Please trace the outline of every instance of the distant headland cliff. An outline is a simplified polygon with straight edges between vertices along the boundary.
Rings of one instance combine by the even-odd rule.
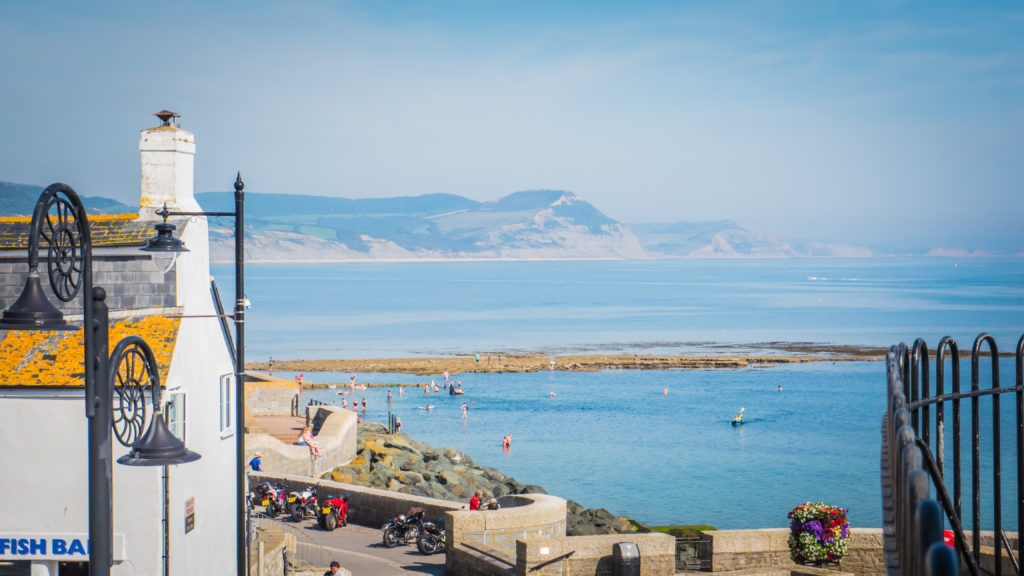
[[[560,190],[518,191],[493,201],[482,202],[450,194],[355,199],[314,195],[246,193],[246,259],[251,262],[342,261],[360,260],[589,259],[865,257],[892,254],[884,249],[824,242],[797,242],[750,231],[732,221],[621,224],[576,194]],[[42,187],[0,181],[0,216],[30,215]],[[231,219],[211,219],[211,259],[216,262],[232,262],[235,254]],[[138,208],[97,196],[82,198],[91,214],[135,213]],[[233,211],[232,192],[209,192],[196,195],[201,205],[208,211]]]

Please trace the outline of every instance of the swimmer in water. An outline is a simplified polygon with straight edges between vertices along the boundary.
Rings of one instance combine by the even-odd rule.
[[[552,398],[556,397],[557,396],[555,392],[553,391],[549,391],[549,397]]]
[[[668,387],[667,384],[664,388],[663,393],[663,395],[667,396],[668,394]]]

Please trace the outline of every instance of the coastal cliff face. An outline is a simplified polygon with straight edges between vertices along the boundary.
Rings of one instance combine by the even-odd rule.
[[[376,423],[367,423],[359,426],[355,458],[347,465],[335,468],[330,475],[334,481],[385,489],[408,494],[449,500],[468,501],[476,489],[481,489],[485,498],[498,497],[512,494],[547,493],[539,486],[523,484],[493,468],[476,465],[469,456],[451,448],[435,449],[404,434],[388,435],[384,426]],[[602,509],[586,509],[576,502],[567,501],[566,535],[589,535],[634,532],[632,522],[627,517],[617,517]]]
[[[513,193],[488,203],[450,194],[435,194],[386,198],[348,198],[293,194],[246,193],[246,260],[286,262],[311,261],[473,259],[600,259],[798,257],[817,256],[846,257],[871,257],[874,251],[860,246],[817,242],[792,242],[773,235],[749,231],[732,221],[621,224],[576,194],[560,190],[533,190]],[[40,187],[0,182],[0,216],[30,214]],[[234,232],[231,218],[210,219],[211,260],[217,263],[234,261]],[[234,211],[233,192],[210,192],[195,195],[205,211]],[[83,198],[90,213],[131,213],[139,210],[101,197]]]
[[[295,201],[283,195],[247,195],[246,257],[251,261],[449,259],[529,259],[644,258],[646,253],[636,236],[626,227],[609,218],[578,196],[562,191],[539,190],[514,193],[493,202],[477,202],[456,196],[414,197],[358,201],[334,198],[302,197],[304,201]],[[217,262],[233,259],[233,230],[211,228],[211,258]],[[200,194],[200,201],[217,209],[226,201],[223,194]]]

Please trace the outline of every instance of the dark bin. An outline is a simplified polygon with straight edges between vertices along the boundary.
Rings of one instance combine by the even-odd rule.
[[[616,576],[640,576],[641,572],[641,561],[639,551],[637,545],[632,542],[620,542],[613,544],[613,574]]]

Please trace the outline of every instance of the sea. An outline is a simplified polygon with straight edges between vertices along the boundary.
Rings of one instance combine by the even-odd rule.
[[[247,264],[246,357],[249,362],[270,360],[479,355],[483,363],[511,353],[578,354],[766,354],[831,345],[883,348],[922,337],[933,350],[940,337],[951,336],[968,352],[979,333],[992,333],[1002,351],[1013,351],[1024,330],[1024,258],[889,258],[867,259],[757,259],[607,261],[480,261]],[[422,385],[443,375],[355,373],[358,383],[406,384],[389,405],[384,388],[368,388],[366,419],[384,422],[391,413],[402,418],[404,432],[437,447],[452,447],[527,484],[541,485],[550,493],[654,525],[707,524],[722,529],[785,527],[789,510],[805,501],[822,501],[847,508],[852,526],[881,527],[879,458],[881,418],[885,408],[884,362],[821,361],[803,364],[767,364],[746,369],[576,372],[559,369],[527,374],[453,374],[467,393],[461,397],[423,392]],[[309,392],[306,397],[340,405],[351,373],[303,373],[304,380],[338,386]],[[1003,402],[1004,489],[1015,494],[1012,437],[1012,402]],[[215,265],[212,269],[228,310],[233,300],[233,265]],[[1014,360],[1000,359],[1004,387],[1013,384]],[[991,457],[987,448],[980,480],[990,483]],[[729,421],[742,410],[745,424],[733,427]],[[989,362],[981,363],[981,379],[991,378]],[[969,384],[970,363],[964,359],[960,370]],[[509,451],[500,445],[506,433],[513,438]],[[299,374],[275,371],[275,376],[291,379]],[[983,525],[991,516],[983,499]],[[1015,517],[1005,503],[1004,522]],[[992,411],[986,399],[981,413]]]

